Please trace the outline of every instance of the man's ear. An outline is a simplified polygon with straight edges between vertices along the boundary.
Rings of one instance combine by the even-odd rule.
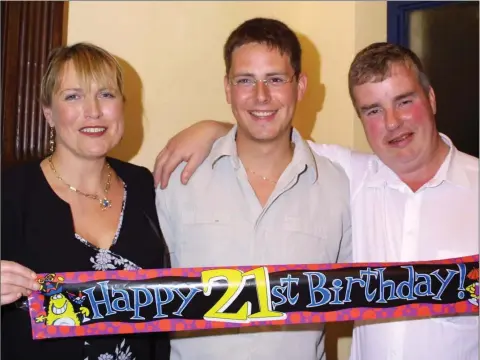
[[[435,115],[437,110],[436,102],[436,98],[435,93],[432,87],[429,88],[428,96],[429,102],[432,109],[433,114]]]
[[[226,100],[228,104],[231,104],[231,85],[227,74],[226,76],[225,74],[224,79],[224,84]]]
[[[302,73],[300,73],[298,77],[297,84],[297,101],[301,101],[303,98],[305,94],[307,87],[308,80],[306,75]]]

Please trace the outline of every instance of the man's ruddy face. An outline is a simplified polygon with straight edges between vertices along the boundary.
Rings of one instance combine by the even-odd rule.
[[[415,70],[402,64],[392,64],[390,71],[390,76],[382,81],[378,82],[370,82],[353,87],[353,95],[356,109],[360,117],[369,143],[372,149],[386,165],[393,168],[404,167],[415,167],[433,151],[437,134],[435,119],[436,105],[434,92],[432,88],[426,93],[419,81]]]

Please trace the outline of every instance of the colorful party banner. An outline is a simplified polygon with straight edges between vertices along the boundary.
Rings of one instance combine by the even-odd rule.
[[[479,291],[478,286],[478,255],[438,261],[406,263],[372,263],[205,268],[119,271],[72,272],[40,275],[37,280],[43,288],[29,297],[29,308],[34,339],[144,332],[177,331],[251,326],[330,322],[334,321],[421,317],[478,312]]]

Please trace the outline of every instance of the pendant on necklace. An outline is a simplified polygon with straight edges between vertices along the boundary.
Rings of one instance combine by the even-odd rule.
[[[110,200],[108,200],[105,196],[104,198],[100,200],[100,206],[102,210],[102,211],[107,209],[111,207],[112,205]]]

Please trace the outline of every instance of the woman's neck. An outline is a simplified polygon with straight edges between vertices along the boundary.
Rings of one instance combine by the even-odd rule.
[[[61,177],[65,183],[86,193],[97,193],[104,189],[106,180],[107,178],[106,161],[105,157],[92,159],[81,158],[65,151],[57,150],[50,156],[48,167],[55,177]]]

